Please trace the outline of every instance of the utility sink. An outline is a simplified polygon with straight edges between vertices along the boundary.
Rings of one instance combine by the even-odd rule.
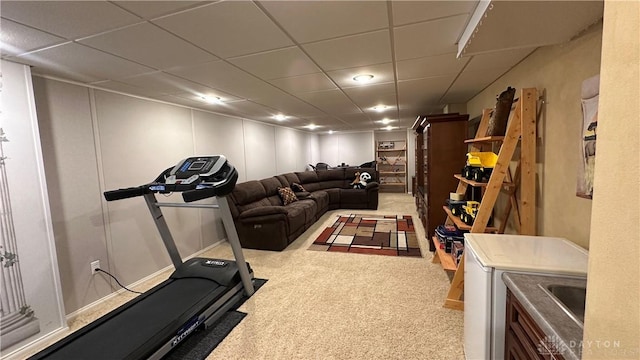
[[[559,306],[563,308],[568,315],[580,325],[583,327],[584,319],[586,292],[586,288],[584,287],[564,285],[554,285],[552,284],[545,287],[541,285],[540,286]]]

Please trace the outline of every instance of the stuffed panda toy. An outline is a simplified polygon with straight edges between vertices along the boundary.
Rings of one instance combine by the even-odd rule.
[[[370,174],[366,172],[362,172],[359,176],[359,179],[354,180],[353,187],[355,189],[365,189],[367,184],[372,178]]]

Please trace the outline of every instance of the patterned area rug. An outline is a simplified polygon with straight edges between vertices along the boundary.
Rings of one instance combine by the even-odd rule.
[[[371,254],[399,256],[422,257],[411,215],[381,215],[351,214],[349,215],[339,215],[333,225],[326,228],[310,246],[309,250]]]

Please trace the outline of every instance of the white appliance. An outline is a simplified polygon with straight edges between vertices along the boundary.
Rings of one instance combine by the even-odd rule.
[[[504,359],[506,287],[501,277],[503,272],[527,273],[576,277],[586,278],[588,251],[563,238],[516,235],[466,233],[465,238],[464,283],[464,350],[466,359],[473,360]]]

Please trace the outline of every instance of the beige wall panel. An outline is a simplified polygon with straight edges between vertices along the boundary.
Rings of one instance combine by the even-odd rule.
[[[160,172],[175,164],[180,160],[193,154],[194,149],[192,123],[190,110],[183,108],[101,91],[95,91],[96,107],[105,189],[113,189],[140,185],[152,181]],[[123,284],[134,282],[170,264],[168,255],[142,198],[134,198],[108,203],[110,227],[110,245],[112,270]],[[163,211],[182,257],[199,250],[201,242],[200,233],[200,218],[192,209],[166,208]],[[181,198],[178,193],[168,197],[157,195],[160,201],[180,202]]]
[[[295,131],[293,135],[293,145],[294,153],[290,155],[295,156],[295,164],[294,171],[305,171],[310,163],[309,144],[309,138],[305,132],[299,131]]]
[[[89,92],[87,88],[37,77],[33,79],[50,205],[66,314],[70,313],[107,295],[112,291],[104,277],[90,275],[90,262],[100,259],[101,267],[109,272],[109,265],[101,203],[101,189],[98,175],[89,97]]]
[[[315,166],[316,163],[320,161],[319,159],[320,153],[320,140],[318,134],[307,134],[306,137],[309,145],[308,150],[308,156],[307,156],[309,163]]]
[[[589,261],[583,355],[583,359],[640,359],[640,266],[637,261],[640,257],[640,61],[640,2],[605,1],[599,111],[599,118],[604,120],[598,124],[597,155],[594,179],[594,192]]]
[[[293,172],[304,171],[310,162],[308,154],[309,150],[308,138],[306,133],[293,129],[281,127],[275,127],[276,145],[276,155],[277,173],[280,174],[288,172]]]
[[[365,132],[358,132],[319,135],[320,161],[328,163],[331,166],[337,166],[343,163],[353,166],[358,166],[363,163],[375,160],[373,132],[369,131]]]
[[[295,136],[295,130],[288,128],[278,127],[274,127],[275,133],[276,166],[276,174],[286,173],[296,171],[296,164],[297,160],[296,149],[294,142]]]
[[[588,248],[592,201],[577,197],[576,192],[577,173],[581,159],[580,155],[582,118],[580,98],[581,85],[584,80],[598,74],[600,70],[600,57],[602,33],[602,23],[595,25],[575,40],[564,44],[539,48],[514,68],[491,85],[466,105],[471,119],[482,113],[482,109],[494,107],[497,95],[509,86],[518,89],[534,86],[546,100],[538,119],[537,220],[537,235],[565,237],[583,247]],[[502,197],[496,208],[501,209]],[[506,231],[513,232],[513,228]]]
[[[277,175],[276,162],[275,130],[273,126],[259,123],[253,121],[243,120],[243,129],[245,149],[245,159],[247,176],[246,180],[254,180],[261,179]]]
[[[244,154],[244,144],[242,119],[229,117],[222,115],[193,110],[194,126],[195,152],[200,155],[212,155],[221,154],[225,156],[228,160],[237,170],[239,174],[238,182],[246,181],[246,176]],[[227,238],[222,221],[219,210],[206,209],[199,210],[202,223],[202,249]],[[215,200],[209,200],[205,202],[215,203]]]
[[[358,166],[363,163],[372,161],[375,159],[373,133],[371,130],[366,132],[359,132],[338,134],[339,148],[338,160],[336,165],[343,163],[353,166]]]
[[[335,166],[338,164],[339,152],[339,142],[338,137],[333,135],[318,135],[319,143],[318,147],[319,153],[317,162],[323,162],[328,164],[331,166]]]

